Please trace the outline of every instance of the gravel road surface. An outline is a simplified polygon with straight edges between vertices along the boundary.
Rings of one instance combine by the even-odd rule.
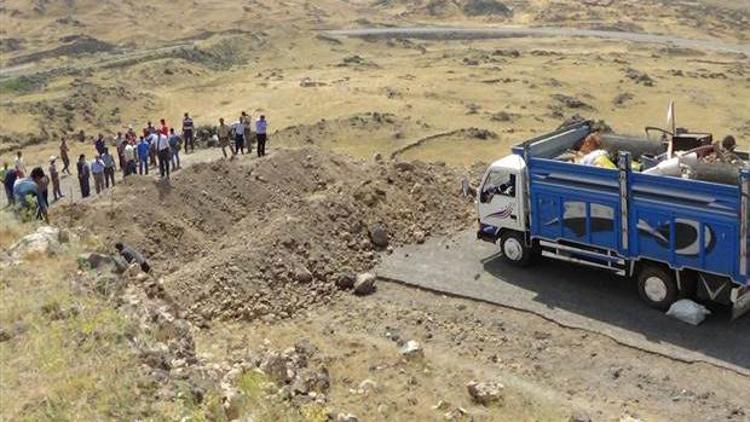
[[[702,325],[695,327],[670,318],[658,311],[649,308],[639,300],[635,284],[626,279],[595,270],[553,261],[541,260],[532,267],[522,269],[509,266],[502,262],[494,245],[476,240],[474,230],[467,230],[455,236],[429,239],[425,244],[408,246],[397,249],[380,264],[376,271],[381,278],[429,290],[527,311],[536,314],[565,326],[604,334],[625,345],[688,362],[701,361],[723,367],[750,376],[750,316],[730,323],[730,311],[719,307]]]

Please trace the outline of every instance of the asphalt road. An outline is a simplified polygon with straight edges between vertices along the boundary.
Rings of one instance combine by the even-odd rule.
[[[323,31],[325,35],[333,37],[404,38],[457,40],[464,39],[489,39],[527,37],[582,37],[624,41],[638,43],[646,43],[668,45],[685,48],[692,48],[737,53],[750,54],[750,44],[734,44],[711,40],[696,40],[655,34],[570,28],[560,27],[488,27],[480,28],[458,27],[401,27],[399,28],[364,28]]]
[[[622,344],[688,362],[706,362],[750,376],[750,315],[730,323],[730,310],[719,307],[702,325],[695,327],[673,319],[648,307],[640,301],[635,285],[632,281],[592,269],[542,259],[532,267],[521,269],[503,264],[494,245],[476,240],[474,230],[467,230],[455,236],[429,239],[424,245],[412,245],[397,249],[380,264],[376,271],[380,278],[451,295],[478,300],[533,313],[568,327],[587,330],[608,336]]]

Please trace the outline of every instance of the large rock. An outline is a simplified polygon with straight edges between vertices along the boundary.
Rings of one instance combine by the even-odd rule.
[[[88,269],[92,269],[100,271],[109,268],[114,272],[120,274],[124,273],[128,269],[128,264],[121,256],[114,256],[91,252],[79,255],[78,260],[79,268],[84,270]]]
[[[466,386],[469,394],[475,403],[483,405],[488,405],[499,402],[503,399],[503,392],[504,386],[501,384],[493,382],[481,383],[475,381],[471,381]]]
[[[39,254],[48,255],[57,252],[61,246],[61,238],[59,229],[49,226],[41,226],[35,232],[23,237],[9,248],[2,260],[6,264],[17,264],[26,256],[34,254]],[[64,234],[63,241],[67,241],[67,238]]]
[[[358,275],[354,285],[354,294],[359,295],[369,295],[375,291],[375,286],[376,278],[375,274],[371,273],[363,273]]]
[[[372,243],[376,246],[383,248],[387,247],[389,243],[389,238],[388,234],[386,230],[383,226],[379,224],[374,224],[370,230],[370,236]]]

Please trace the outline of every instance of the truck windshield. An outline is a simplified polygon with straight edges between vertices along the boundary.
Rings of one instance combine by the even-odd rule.
[[[491,170],[486,180],[482,190],[482,198],[487,202],[494,194],[499,194],[504,196],[515,197],[516,185],[516,175],[511,173],[507,170],[503,169]]]

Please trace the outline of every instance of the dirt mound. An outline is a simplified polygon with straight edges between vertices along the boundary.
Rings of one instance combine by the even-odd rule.
[[[380,257],[369,236],[375,225],[385,228],[392,246],[422,239],[426,235],[446,232],[469,224],[472,218],[471,200],[458,195],[459,174],[448,168],[420,163],[386,162],[371,164],[353,164],[349,159],[314,148],[279,151],[268,159],[249,163],[221,161],[187,168],[174,178],[171,186],[135,176],[113,191],[111,198],[63,208],[60,218],[72,225],[82,225],[96,232],[109,245],[119,239],[141,248],[164,277],[165,288],[181,301],[190,318],[199,323],[213,319],[286,318],[311,305],[327,302],[336,291],[335,280],[372,267]]]

